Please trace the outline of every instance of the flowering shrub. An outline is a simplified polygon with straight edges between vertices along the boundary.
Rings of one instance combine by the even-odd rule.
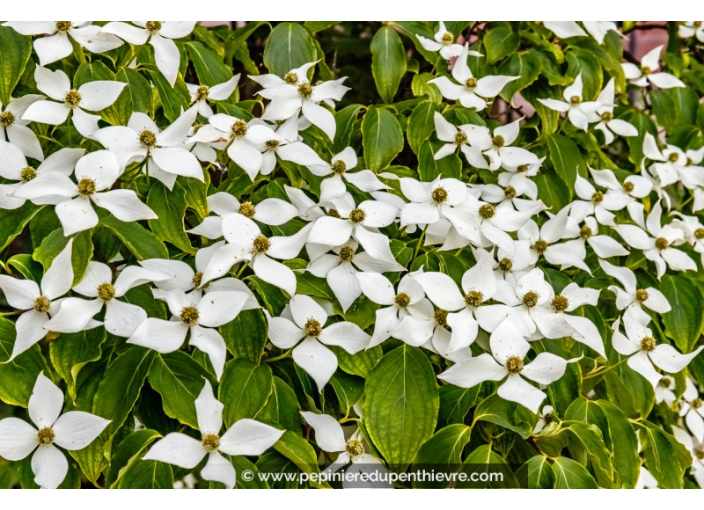
[[[483,485],[558,488],[694,487],[704,483],[703,326],[704,180],[702,22],[670,22],[668,43],[638,59],[623,50],[623,34],[639,30],[632,22],[540,22],[249,23],[240,29],[204,28],[193,22],[6,22],[0,29],[0,307],[0,483],[7,487],[102,487],[106,488],[350,486],[322,475],[346,469],[348,473],[404,474],[430,469],[464,473],[502,469],[503,478]],[[396,487],[463,487],[463,481],[396,480]],[[300,473],[304,478],[272,479],[260,474]],[[362,485],[389,486],[389,481],[367,479]]]

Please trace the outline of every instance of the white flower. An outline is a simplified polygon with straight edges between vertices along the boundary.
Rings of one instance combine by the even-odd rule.
[[[621,354],[628,357],[627,363],[629,367],[641,375],[656,388],[662,376],[654,367],[669,373],[677,373],[684,369],[693,358],[697,356],[704,346],[701,346],[689,354],[682,354],[669,344],[658,344],[654,338],[651,330],[635,320],[624,320],[625,335],[620,332],[621,319],[617,318],[612,327],[613,331],[612,342],[614,349]]]
[[[571,267],[578,267],[589,272],[589,268],[584,262],[586,255],[584,243],[574,238],[579,236],[580,229],[577,222],[569,216],[570,206],[566,206],[539,227],[533,220],[529,220],[517,233],[519,240],[528,240],[532,245],[531,256],[532,263],[536,263],[541,256],[552,265],[559,266],[563,269]],[[574,239],[561,243],[557,242],[564,239]]]
[[[676,385],[675,379],[670,376],[663,376],[655,390],[656,403],[665,402],[668,406],[672,406],[676,400],[678,400],[673,390]]]
[[[679,414],[685,418],[685,422],[689,430],[699,443],[704,442],[704,406],[696,385],[690,378],[686,378],[686,388],[683,395],[684,401],[681,406]]]
[[[149,219],[156,219],[157,215],[148,207],[141,202],[133,190],[125,189],[110,190],[120,175],[119,161],[114,154],[106,150],[100,150],[82,157],[76,164],[75,175],[78,183],[74,183],[68,176],[58,172],[45,172],[16,190],[12,196],[33,200],[53,195],[58,195],[67,199],[56,205],[55,211],[61,223],[66,236],[95,227],[98,223],[98,217],[91,203],[107,210],[120,220],[128,222]]]
[[[276,167],[277,157],[282,160],[309,167],[326,164],[314,150],[304,143],[298,140],[297,130],[288,134],[287,124],[292,124],[291,120],[296,120],[291,118],[276,129],[266,141],[253,144],[262,154],[262,162],[258,172],[249,173],[250,178],[254,179],[258,173],[265,175],[270,175]]]
[[[565,88],[563,92],[564,101],[552,99],[539,99],[537,100],[550,109],[563,113],[566,112],[572,124],[579,129],[586,130],[590,121],[594,121],[594,115],[596,111],[601,105],[595,101],[584,101],[583,96],[583,85],[581,73],[579,74],[571,85]]]
[[[9,104],[3,109],[0,102],[0,140],[7,138],[14,145],[20,148],[23,152],[25,156],[41,161],[45,160],[42,149],[36,134],[26,125],[30,122],[21,118],[29,106],[33,103],[44,98],[42,95],[28,94],[21,97],[11,99]]]
[[[102,53],[116,48],[122,45],[122,41],[113,35],[101,32],[101,26],[92,25],[90,21],[10,21],[2,25],[9,26],[22,35],[47,35],[34,40],[34,48],[39,58],[40,65],[44,66],[62,59],[72,54],[73,49],[70,38],[83,47],[94,53]]]
[[[123,22],[110,22],[102,28],[101,33],[113,34],[133,45],[144,45],[148,41],[154,50],[154,57],[157,67],[173,88],[178,76],[180,61],[180,53],[173,39],[179,39],[188,36],[194,29],[196,21],[133,21],[134,26]]]
[[[644,156],[655,162],[652,166],[658,179],[663,187],[679,182],[689,189],[694,190],[704,187],[704,168],[700,164],[704,156],[704,148],[684,151],[673,145],[668,145],[661,153],[654,138],[650,133],[646,133],[644,138],[643,147]]]
[[[347,440],[342,427],[336,419],[330,415],[301,411],[301,415],[314,431],[316,443],[321,450],[330,453],[339,453],[338,458],[324,471],[334,472],[351,463],[350,467],[346,469],[346,473],[364,473],[370,476],[365,480],[361,476],[355,479],[344,477],[343,482],[343,488],[360,488],[362,483],[363,488],[393,488],[393,484],[386,478],[375,478],[371,473],[388,472],[383,464],[373,456],[365,452],[363,437],[359,429]]]
[[[67,75],[61,70],[52,71],[37,65],[34,76],[37,84],[37,88],[53,100],[38,100],[29,105],[22,117],[23,120],[52,125],[62,124],[71,115],[73,124],[82,136],[89,137],[98,130],[98,122],[101,116],[88,113],[84,110],[92,112],[100,111],[112,105],[118,98],[126,84],[116,81],[94,81],[86,83],[77,88],[73,88]]]
[[[28,413],[35,427],[18,418],[11,417],[0,420],[0,456],[12,461],[17,461],[25,458],[34,452],[31,461],[32,470],[35,476],[34,482],[42,488],[55,489],[63,482],[68,471],[68,462],[57,446],[70,451],[81,450],[94,441],[108,425],[110,421],[83,411],[71,411],[61,414],[64,403],[64,393],[41,372],[38,376],[28,403]]]
[[[540,411],[538,420],[535,427],[534,426],[533,434],[539,433],[545,429],[550,425],[555,423],[556,418],[555,413],[553,406],[549,405],[544,405]]]
[[[605,259],[618,256],[627,256],[630,252],[622,246],[622,244],[612,237],[607,235],[599,234],[599,226],[594,217],[590,216],[584,219],[584,224],[580,229],[580,239],[591,247],[599,259]]]
[[[331,112],[318,103],[322,102],[332,106],[334,101],[339,101],[349,88],[342,85],[346,78],[324,82],[315,85],[311,84],[307,77],[308,70],[312,68],[316,62],[311,62],[288,72],[283,79],[273,74],[254,76],[250,76],[251,79],[264,87],[258,94],[271,101],[267,106],[262,116],[262,120],[273,121],[284,121],[301,113],[309,122],[322,130],[330,140],[334,140],[336,128],[334,116]]]
[[[201,436],[201,441],[182,433],[174,432],[168,434],[153,445],[143,459],[168,463],[190,470],[194,468],[207,456],[208,461],[200,473],[203,479],[222,483],[230,490],[236,486],[236,472],[234,466],[223,454],[237,456],[257,456],[262,454],[279,440],[285,431],[273,427],[252,419],[241,419],[234,423],[224,434],[219,435],[223,425],[222,414],[224,405],[215,398],[210,383],[206,380],[203,389],[195,401],[198,425]]]
[[[129,337],[142,322],[148,318],[142,307],[116,299],[124,296],[127,291],[144,283],[167,279],[169,276],[159,273],[153,273],[142,267],[136,266],[129,266],[123,269],[113,284],[112,272],[109,266],[99,262],[91,261],[81,282],[74,286],[73,290],[79,294],[94,299],[90,301],[74,297],[63,300],[59,312],[43,326],[48,330],[63,333],[73,333],[85,330],[96,325],[92,319],[105,307],[104,327],[109,333],[123,337]]]
[[[249,298],[246,293],[234,291],[214,291],[201,296],[197,293],[185,294],[181,289],[175,289],[162,296],[167,303],[173,318],[169,321],[149,317],[140,324],[126,342],[152,349],[160,353],[168,353],[178,350],[183,344],[190,331],[189,344],[199,349],[209,357],[218,379],[222,376],[226,355],[226,346],[223,338],[216,328],[230,322],[236,318]]]
[[[338,365],[336,356],[326,345],[341,347],[352,355],[368,347],[370,342],[370,336],[353,323],[347,322],[338,322],[325,327],[328,317],[326,311],[310,297],[305,295],[295,295],[288,304],[288,317],[268,317],[268,338],[277,347],[284,349],[293,349],[292,354],[293,360],[313,378],[321,392],[336,370]]]
[[[672,428],[674,436],[678,442],[685,446],[690,453],[692,458],[692,467],[690,472],[697,482],[700,488],[704,488],[704,444],[693,437],[685,430],[677,426],[673,425]]]
[[[15,209],[22,206],[27,201],[23,198],[18,198],[12,195],[26,183],[46,172],[58,172],[67,176],[73,172],[76,163],[85,153],[85,149],[71,148],[63,148],[52,154],[35,169],[28,165],[26,158],[20,148],[10,143],[0,140],[0,176],[10,181],[18,181],[12,183],[0,184],[0,209]],[[33,200],[35,204],[57,203],[64,200],[61,196],[48,196]]]
[[[432,182],[423,182],[410,178],[400,178],[401,192],[410,202],[403,206],[400,216],[400,227],[411,225],[431,225],[446,217],[446,213],[449,213],[449,217],[453,217],[451,209],[464,203],[468,195],[467,185],[454,178],[437,179]]]
[[[501,172],[498,176],[498,184],[506,188],[511,187],[515,189],[518,195],[524,194],[535,201],[538,195],[537,185],[531,178],[537,175],[541,167],[545,157],[542,157],[529,164],[524,164],[513,167],[509,166],[506,160],[502,161],[505,172]]]
[[[681,22],[678,28],[678,34],[680,38],[687,39],[694,37],[700,42],[704,42],[704,25],[702,21],[685,21]]]
[[[487,127],[474,125],[467,125],[463,126],[469,138],[471,149],[463,151],[471,165],[480,168],[495,170],[504,165],[510,168],[516,168],[522,165],[532,165],[538,163],[538,157],[525,149],[518,147],[508,147],[518,138],[520,119],[509,124],[495,128],[492,135]]]
[[[31,347],[45,336],[48,330],[43,327],[50,320],[50,314],[55,314],[58,310],[60,303],[59,299],[71,289],[74,275],[71,261],[72,245],[74,240],[70,239],[65,247],[53,260],[50,267],[46,271],[39,286],[32,280],[20,280],[4,275],[0,275],[0,286],[9,305],[19,310],[26,310],[16,321],[16,330],[17,334],[12,353],[8,362]]]
[[[146,161],[142,171],[162,182],[171,190],[178,175],[194,178],[203,181],[203,170],[196,157],[183,146],[197,114],[196,108],[192,108],[184,112],[167,128],[161,131],[150,117],[140,112],[133,112],[126,126],[112,126],[101,129],[94,134],[93,138],[117,155],[122,169],[132,163]]]
[[[447,76],[441,76],[429,81],[437,86],[443,96],[448,99],[459,101],[461,105],[467,108],[475,108],[477,112],[484,110],[487,106],[487,99],[495,98],[510,81],[518,80],[519,76],[485,76],[481,78],[474,78],[467,61],[470,54],[467,43],[465,44],[451,71],[453,77],[457,83],[453,82]],[[470,53],[475,56],[475,52]]]
[[[639,200],[649,195],[653,187],[652,181],[644,177],[637,175],[630,175],[624,179],[623,184],[619,181],[611,170],[598,170],[590,169],[591,176],[597,185],[607,189],[608,202],[615,204],[620,204],[625,203],[628,210],[632,217],[636,214],[638,210],[642,211],[642,205]]]
[[[543,21],[544,26],[553,32],[561,39],[567,39],[573,37],[584,37],[588,34],[574,21]],[[602,44],[606,35],[609,31],[613,31],[619,33],[615,22],[609,21],[581,21],[587,32],[600,44]]]
[[[624,208],[629,202],[629,197],[622,193],[617,194],[613,193],[604,193],[598,190],[586,179],[577,174],[574,191],[581,200],[574,200],[570,206],[570,215],[578,222],[584,221],[587,216],[594,215],[600,224],[610,226],[615,224],[613,211],[618,211]]]
[[[497,393],[501,398],[521,404],[532,412],[537,413],[547,394],[529,383],[526,379],[542,384],[549,384],[558,380],[562,377],[569,361],[547,352],[540,353],[529,363],[523,362],[530,349],[530,345],[513,325],[511,321],[505,320],[495,329],[490,338],[491,354],[485,353],[454,365],[438,376],[443,381],[465,388],[471,388],[482,382],[489,381],[504,381],[499,387]]]
[[[309,165],[311,172],[315,175],[322,177],[330,175],[330,177],[322,181],[320,185],[321,192],[320,197],[320,202],[328,202],[341,197],[347,192],[345,181],[353,185],[361,191],[366,192],[375,192],[389,187],[380,181],[374,172],[367,170],[347,173],[357,165],[357,157],[353,148],[347,147],[331,159],[331,163],[327,164],[323,161],[319,164]]]
[[[626,315],[633,318],[645,326],[650,322],[651,318],[642,308],[643,306],[654,311],[658,314],[664,314],[671,311],[671,306],[662,292],[653,287],[639,288],[637,282],[636,277],[632,270],[626,267],[615,266],[604,260],[600,260],[599,263],[606,274],[616,279],[624,287],[622,288],[612,285],[608,287],[616,296],[616,307],[620,310],[626,310]]]
[[[443,59],[448,60],[454,57],[458,57],[462,53],[463,45],[455,43],[456,38],[452,33],[448,31],[443,21],[439,21],[438,29],[434,35],[433,40],[415,34],[424,49],[431,52],[439,52]],[[473,50],[469,53],[473,56],[481,57],[483,55]]]
[[[206,118],[212,116],[214,112],[208,104],[208,101],[225,101],[230,97],[236,88],[240,78],[240,74],[237,74],[225,82],[220,83],[211,87],[204,85],[186,84],[191,96],[192,104],[197,104],[197,109],[199,114]]]
[[[599,105],[594,114],[594,118],[590,119],[590,122],[598,122],[595,128],[601,131],[604,135],[606,144],[609,145],[614,141],[614,137],[613,133],[626,137],[637,136],[639,131],[631,124],[623,120],[614,118],[613,113],[615,102],[614,94],[615,82],[613,77],[596,99]]]
[[[678,87],[685,87],[684,83],[670,73],[662,72],[655,72],[660,68],[659,59],[663,48],[662,44],[649,52],[641,59],[641,64],[640,68],[634,64],[629,62],[621,64],[626,78],[633,84],[640,87],[646,87],[651,84],[663,89]]]

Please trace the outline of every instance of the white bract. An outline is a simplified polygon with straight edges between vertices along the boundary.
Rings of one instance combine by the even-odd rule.
[[[10,100],[9,104],[5,105],[0,104],[0,140],[5,140],[5,137],[11,143],[21,149],[25,156],[42,161],[44,160],[44,155],[39,140],[34,132],[28,127],[29,121],[21,119],[29,106],[35,102],[44,98],[44,96],[35,94],[28,94],[18,98],[14,98]]]
[[[197,104],[198,113],[204,117],[210,117],[214,113],[208,102],[223,101],[228,99],[236,89],[240,78],[239,73],[225,82],[214,85],[210,87],[206,85],[186,84],[191,96],[191,100],[193,104]]]
[[[599,120],[594,118],[596,112],[602,105],[597,101],[585,101],[583,95],[583,87],[582,76],[580,73],[571,85],[565,88],[563,92],[564,101],[552,99],[538,99],[542,104],[551,109],[562,113],[566,113],[571,123],[579,129],[586,130],[590,121],[594,121]]]
[[[630,62],[621,64],[626,78],[633,84],[640,87],[646,87],[649,85],[654,85],[662,89],[667,89],[677,87],[685,87],[684,83],[670,73],[662,72],[656,72],[660,67],[659,61],[663,46],[658,46],[649,52],[642,58],[640,67]]]

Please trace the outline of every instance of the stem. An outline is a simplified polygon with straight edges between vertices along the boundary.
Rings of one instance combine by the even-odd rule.
[[[616,368],[628,360],[628,358],[625,358],[615,364],[610,366],[605,369],[600,371],[592,372],[583,377],[583,381],[584,380],[599,376]]]
[[[244,263],[236,275],[237,278],[239,279],[239,278],[247,267],[248,267],[248,261],[244,261]]]
[[[413,259],[415,259],[418,253],[425,236],[425,233],[428,227],[427,224],[426,226],[423,230],[419,238],[414,252]]]
[[[265,363],[270,363],[284,359],[290,357],[293,349],[289,349],[289,350],[282,354],[278,356],[264,360]]]

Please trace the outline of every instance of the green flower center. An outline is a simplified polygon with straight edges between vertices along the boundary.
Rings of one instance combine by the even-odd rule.
[[[592,195],[591,199],[592,203],[597,204],[601,203],[603,200],[603,194],[601,191],[597,191]]]
[[[492,143],[495,148],[500,148],[504,146],[505,142],[505,140],[503,136],[499,135],[496,136],[492,138]]]
[[[65,33],[69,31],[71,29],[73,25],[72,21],[55,21],[55,26],[57,31],[61,33]]]
[[[37,432],[37,440],[40,445],[44,445],[46,446],[50,445],[54,442],[55,438],[55,433],[51,427],[44,427]]]
[[[202,436],[202,440],[201,442],[203,447],[206,451],[211,452],[215,451],[219,448],[220,444],[220,437],[216,434],[207,434]]]
[[[97,293],[100,300],[107,303],[112,300],[115,296],[116,292],[114,286],[110,283],[103,283],[98,286]]]
[[[601,116],[602,121],[609,123],[613,118],[613,114],[611,112],[607,111],[606,111],[602,113]]]
[[[339,255],[340,259],[344,262],[351,262],[355,257],[355,251],[352,247],[348,246],[343,246],[340,250]]]
[[[452,44],[454,40],[454,36],[451,32],[447,32],[442,35],[441,40],[442,44],[447,46],[448,45]]]
[[[484,219],[490,219],[494,217],[495,213],[495,209],[493,205],[489,204],[483,204],[479,209],[479,215]]]
[[[585,240],[588,239],[592,236],[592,229],[588,226],[584,225],[586,226],[581,227],[579,237]]]
[[[517,193],[514,187],[510,186],[508,186],[504,189],[504,193],[506,200],[511,200],[516,197]]]
[[[316,338],[320,336],[322,332],[322,328],[320,323],[314,319],[308,319],[304,326],[304,331],[307,337],[311,337]]]
[[[566,310],[569,306],[569,299],[562,295],[556,295],[551,302],[552,309],[556,312],[562,312]]]
[[[498,267],[502,272],[507,273],[512,271],[512,269],[513,263],[511,259],[507,258],[503,258],[498,262]]]
[[[64,100],[65,105],[69,108],[74,108],[78,107],[82,100],[81,94],[77,90],[73,89],[66,93]]]
[[[520,373],[523,369],[524,365],[522,359],[516,356],[512,356],[507,359],[505,366],[506,370],[511,374],[516,374]]]
[[[533,291],[528,291],[523,297],[522,301],[525,306],[529,308],[535,307],[538,303],[539,295],[537,292]]]
[[[200,271],[196,271],[192,279],[192,283],[193,287],[200,290],[204,290],[208,288],[211,282],[207,282],[204,286],[202,281],[203,277],[203,273]]]
[[[96,184],[94,180],[89,178],[83,178],[78,182],[77,188],[78,194],[84,197],[88,197],[96,193]]]
[[[477,86],[477,79],[472,77],[468,78],[465,82],[465,87],[470,90],[474,90]]]
[[[195,306],[187,306],[182,309],[180,315],[180,319],[183,324],[188,325],[192,325],[197,324],[200,316],[199,311]]]
[[[404,309],[408,307],[410,303],[411,300],[407,293],[401,292],[395,296],[395,303],[399,308]]]
[[[280,142],[277,140],[270,140],[265,142],[265,147],[266,145],[267,150],[272,151],[276,150],[280,145]]]
[[[651,68],[647,66],[645,66],[641,68],[641,72],[643,76],[647,76],[651,74],[652,72]]]
[[[306,99],[310,99],[312,95],[313,91],[313,88],[309,82],[304,82],[298,85],[298,93],[301,98],[305,100]]]
[[[336,160],[332,162],[331,167],[332,172],[337,175],[342,175],[346,172],[347,168],[346,164],[344,161],[340,160]]]
[[[196,101],[206,101],[209,95],[209,87],[205,86],[206,85],[202,85],[200,86],[199,86],[196,92]]]
[[[365,450],[363,444],[360,440],[356,439],[351,439],[346,442],[345,451],[351,459],[355,460],[361,458],[364,454]]]
[[[546,240],[540,239],[534,243],[534,248],[539,255],[543,255],[547,249],[548,249],[549,245]]]
[[[569,101],[571,105],[576,105],[580,104],[582,100],[581,97],[574,95],[576,96],[572,96]]]
[[[352,223],[358,224],[362,222],[366,219],[366,215],[365,211],[359,208],[355,208],[355,209],[351,211],[349,218]]]
[[[254,239],[253,244],[253,252],[256,254],[261,254],[266,253],[269,249],[271,245],[270,241],[263,235],[259,235]]]
[[[247,201],[241,203],[238,209],[239,213],[248,218],[253,218],[256,212],[255,206],[251,202]]]
[[[445,189],[441,187],[437,187],[431,192],[431,198],[436,204],[440,204],[445,203],[448,197],[448,193]]]
[[[649,296],[647,290],[643,289],[638,289],[635,294],[635,298],[638,302],[642,303],[647,300]]]
[[[704,228],[699,228],[694,231],[694,237],[698,240],[704,239]]]
[[[434,314],[434,319],[435,321],[438,326],[443,327],[447,326],[447,319],[449,312],[445,310],[441,309],[437,309]]]
[[[454,143],[459,146],[466,144],[468,140],[468,138],[465,132],[461,130],[458,130],[455,135],[454,139]]]
[[[141,147],[146,148],[154,148],[157,143],[157,138],[154,132],[150,130],[143,130],[139,135],[139,142]]]
[[[634,184],[631,182],[625,182],[623,185],[623,190],[628,193],[632,192],[634,188]]]
[[[247,133],[248,129],[247,123],[242,120],[236,120],[231,127],[231,132],[235,138],[240,138],[244,137]]]
[[[291,85],[295,85],[298,81],[299,80],[298,75],[294,72],[287,72],[284,78],[285,83]]]
[[[35,299],[34,303],[34,307],[33,307],[36,312],[42,313],[46,313],[49,311],[51,304],[50,299],[44,296],[40,296]]]
[[[159,32],[162,28],[162,21],[147,21],[146,24],[146,29],[147,29],[149,33],[153,35]]]
[[[529,168],[528,165],[522,164],[524,165],[519,165],[516,170],[518,174],[519,173],[522,173],[527,172]]]
[[[649,336],[643,338],[640,343],[640,347],[642,351],[648,352],[652,352],[655,348],[656,346],[656,342],[654,338]]]
[[[672,152],[668,157],[668,161],[673,162],[673,163],[678,161],[679,157],[679,154],[675,152]]]
[[[703,403],[702,399],[698,398],[697,398],[692,401],[691,406],[694,409],[698,409],[702,407]]]
[[[484,299],[483,292],[472,290],[466,294],[464,298],[465,303],[468,307],[477,308],[482,306]]]
[[[340,216],[339,212],[335,209],[329,209],[326,213],[326,215],[331,217],[338,218],[339,220]]]
[[[655,247],[659,250],[661,251],[667,249],[669,245],[669,243],[666,238],[658,237],[655,241]]]
[[[0,126],[5,127],[5,128],[10,126],[13,125],[16,119],[14,114],[12,112],[6,111],[7,112],[0,113]]]
[[[27,166],[20,171],[20,180],[22,183],[26,183],[36,178],[37,174],[36,169],[35,169],[31,167]]]

